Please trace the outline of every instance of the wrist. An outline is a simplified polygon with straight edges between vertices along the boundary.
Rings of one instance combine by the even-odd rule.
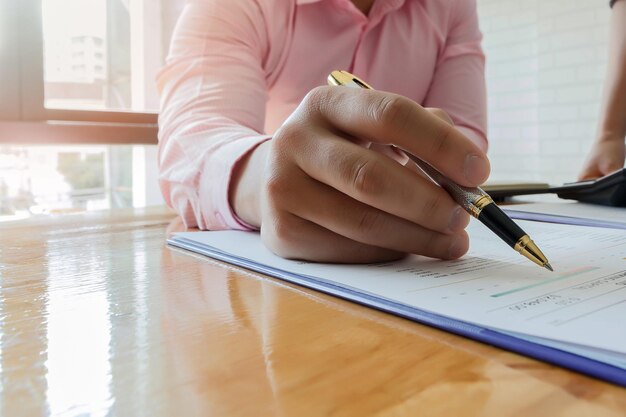
[[[260,197],[261,186],[264,175],[265,165],[270,142],[266,141],[256,147],[246,155],[239,161],[232,174],[229,195],[229,200],[231,207],[238,218],[249,225],[259,229],[261,222]]]
[[[614,130],[603,130],[599,132],[596,138],[596,143],[605,143],[612,142],[610,143],[617,142],[622,143],[625,141],[626,133],[619,133]]]

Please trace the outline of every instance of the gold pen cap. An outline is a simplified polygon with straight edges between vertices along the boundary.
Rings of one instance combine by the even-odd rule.
[[[328,76],[327,80],[329,85],[355,87],[367,89],[373,89],[372,87],[357,77],[353,75],[346,71],[340,70],[335,70]]]

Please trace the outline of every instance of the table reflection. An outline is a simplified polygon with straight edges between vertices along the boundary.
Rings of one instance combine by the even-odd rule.
[[[205,262],[188,262],[192,257],[173,249],[163,249],[163,263],[174,266],[163,275],[164,307],[164,323],[168,347],[172,352],[177,381],[186,381],[184,396],[177,397],[177,408],[183,407],[192,414],[206,413],[218,415],[349,415],[358,400],[358,407],[371,410],[400,403],[416,411],[421,400],[436,399],[464,386],[475,404],[486,403],[493,388],[487,379],[484,384],[476,384],[478,375],[461,371],[456,373],[445,366],[425,374],[421,370],[421,362],[436,359],[440,345],[416,346],[423,340],[415,336],[403,323],[390,326],[385,316],[380,320],[363,318],[371,311],[346,312],[342,304],[296,290],[286,291],[277,283],[251,275],[245,278],[242,274]],[[446,374],[448,381],[443,385],[436,385]],[[329,333],[328,323],[333,323],[333,332]],[[309,302],[302,302],[301,297],[309,298]],[[322,403],[315,398],[325,398]]]
[[[47,321],[48,285],[47,279],[48,269],[45,259],[48,252],[48,243],[38,245],[27,252],[16,242],[3,238],[0,247],[0,373],[0,416],[47,415],[47,406],[44,400],[47,387],[45,363],[47,359]]]
[[[585,377],[369,309],[167,246],[166,233],[182,230],[182,223],[166,213],[98,217],[98,223],[87,217],[76,223],[71,217],[56,220],[43,228],[39,225],[0,231],[0,416],[148,415],[303,416],[408,415],[488,415],[521,415],[540,408],[552,416],[624,415],[626,400],[622,390]]]

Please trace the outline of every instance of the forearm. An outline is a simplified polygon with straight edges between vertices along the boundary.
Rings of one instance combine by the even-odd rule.
[[[258,145],[270,137],[264,133],[265,109],[267,100],[266,71],[262,61],[268,50],[267,30],[256,0],[244,0],[233,2],[218,0],[204,0],[200,2],[188,2],[178,22],[166,63],[157,76],[157,85],[161,95],[161,109],[159,117],[159,141],[160,185],[167,203],[179,213],[187,226],[196,226],[202,229],[247,229],[248,225],[238,218],[229,202],[231,180],[236,176],[238,168]]]
[[[626,0],[620,0],[615,3],[612,11],[609,55],[609,59],[602,112],[599,127],[599,131],[598,140],[604,140],[609,139],[623,141],[626,135]]]

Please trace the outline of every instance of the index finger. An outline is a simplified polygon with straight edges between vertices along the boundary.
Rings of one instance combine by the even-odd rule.
[[[311,91],[305,100],[311,107],[312,113],[334,128],[356,137],[383,144],[393,144],[427,162],[454,181],[465,186],[478,186],[486,180],[490,172],[489,162],[483,151],[455,128],[406,97],[381,91],[340,87],[320,87]]]

